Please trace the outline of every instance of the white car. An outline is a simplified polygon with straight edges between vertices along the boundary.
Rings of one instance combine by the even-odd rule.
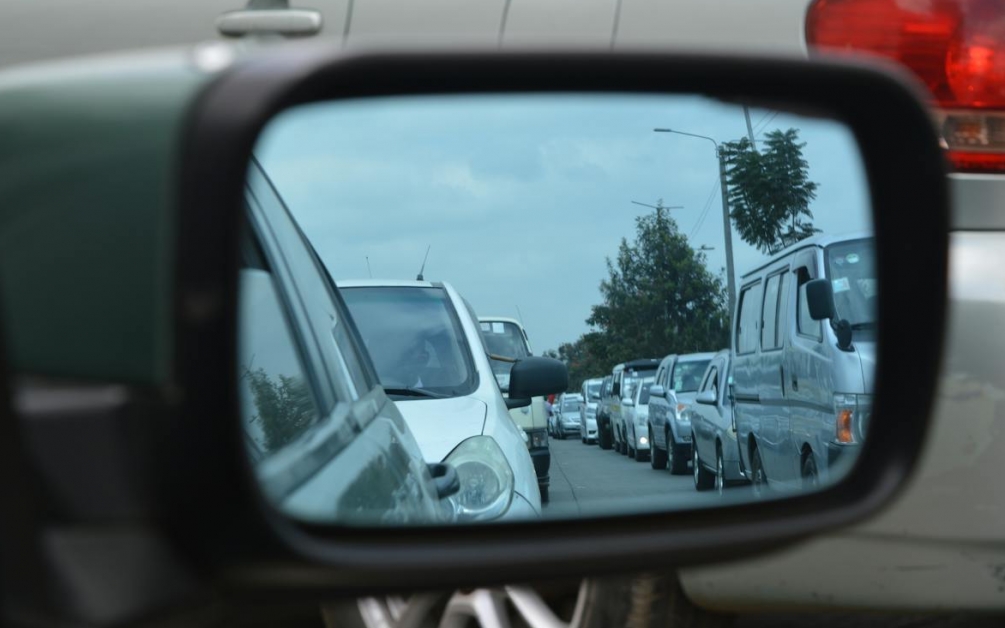
[[[640,380],[633,389],[631,398],[624,403],[622,414],[623,430],[626,437],[627,455],[637,461],[646,461],[649,457],[650,453],[649,428],[648,430],[650,389],[655,381],[655,377],[645,377]]]
[[[524,519],[541,516],[541,500],[536,473],[523,435],[511,416],[493,373],[482,339],[477,319],[461,296],[449,284],[420,281],[395,281],[364,280],[336,282],[358,328],[377,371],[379,380],[390,398],[396,402],[427,461],[441,461],[465,440],[478,435],[490,435],[496,444],[494,451],[484,451],[482,461],[489,463],[485,473],[494,473],[500,487],[510,486],[511,495],[486,496],[484,512],[471,514],[472,519]]]
[[[597,442],[597,415],[603,382],[603,378],[594,378],[583,381],[581,389],[582,400],[580,406],[581,425],[580,430],[581,441],[585,444]]]

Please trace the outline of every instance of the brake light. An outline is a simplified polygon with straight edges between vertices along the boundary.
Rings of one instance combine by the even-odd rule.
[[[806,23],[807,44],[816,52],[828,54],[858,54],[877,55],[898,62],[913,72],[927,87],[931,95],[944,145],[955,170],[971,172],[1005,172],[1005,2],[1001,0],[815,0],[809,8]]]

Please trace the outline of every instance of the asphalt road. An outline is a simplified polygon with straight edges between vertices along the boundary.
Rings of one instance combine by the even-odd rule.
[[[677,509],[713,506],[722,499],[714,490],[700,492],[696,491],[690,469],[686,475],[671,475],[668,470],[654,470],[648,461],[639,462],[611,450],[602,450],[596,444],[584,445],[576,435],[563,440],[550,438],[551,460],[550,474],[551,478],[550,501],[545,506],[544,515],[551,517],[574,517],[614,512],[634,512],[657,509]],[[750,488],[741,486],[726,489],[730,498],[739,497]]]

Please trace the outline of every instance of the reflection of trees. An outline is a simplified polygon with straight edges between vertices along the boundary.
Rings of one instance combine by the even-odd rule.
[[[316,414],[307,384],[300,377],[277,375],[275,379],[269,377],[263,368],[254,370],[246,369],[244,375],[253,397],[256,413],[251,422],[259,421],[265,437],[265,448],[269,451],[274,451],[284,446],[299,436],[314,422]]]

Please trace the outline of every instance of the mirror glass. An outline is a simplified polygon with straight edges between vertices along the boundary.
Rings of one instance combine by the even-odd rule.
[[[565,94],[392,97],[316,103],[287,110],[266,125],[249,166],[240,283],[241,413],[248,450],[265,495],[286,514],[308,521],[354,525],[429,525],[580,517],[713,507],[742,501],[779,499],[839,482],[854,463],[869,424],[874,370],[877,285],[868,181],[854,136],[843,124],[825,115],[727,103],[699,95]]]

